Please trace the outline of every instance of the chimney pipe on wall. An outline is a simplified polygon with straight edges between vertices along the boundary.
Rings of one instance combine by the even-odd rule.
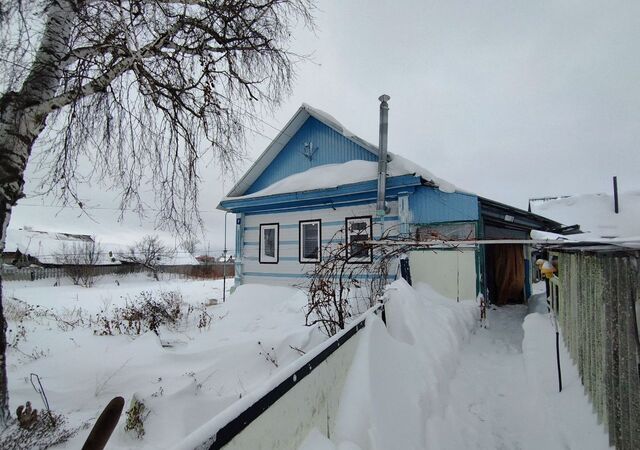
[[[387,148],[388,126],[388,113],[389,107],[387,102],[391,99],[388,95],[383,95],[379,96],[380,106],[379,143],[378,185],[376,212],[377,217],[381,224],[383,223],[387,208],[385,200],[387,167]]]

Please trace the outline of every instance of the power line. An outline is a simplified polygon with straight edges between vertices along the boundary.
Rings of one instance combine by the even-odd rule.
[[[38,258],[48,257],[53,258],[71,256],[85,256],[87,253],[69,253],[62,250],[58,253],[52,254],[40,254],[32,253],[30,250],[27,249],[19,251],[23,254]],[[208,256],[211,254],[220,254],[225,250],[221,248],[222,249],[213,249],[209,251],[195,252],[195,255],[186,251],[172,252],[169,254],[163,256],[166,258],[170,258],[176,256],[187,255],[191,255],[195,257],[200,256]],[[122,258],[130,256],[130,253],[114,252],[112,258]],[[103,256],[110,258],[108,255],[109,251],[102,251]]]
[[[42,208],[73,209],[77,208],[80,210],[104,210],[123,211],[138,212],[138,210],[133,208],[102,207],[100,206],[87,206],[79,207],[75,205],[41,205],[24,203],[18,202],[17,206],[21,206]],[[159,212],[163,211],[162,209],[146,207],[145,206],[144,210]],[[223,213],[223,211],[219,210],[199,210],[199,212],[209,213],[218,212]]]
[[[221,94],[220,95],[226,98],[231,104],[251,117],[261,122],[279,133],[283,134],[291,139],[293,136],[280,129],[243,107],[233,102],[227,97]],[[140,212],[136,209],[132,208],[99,207],[101,206],[84,206],[78,209],[81,210],[98,210],[121,211]],[[78,206],[72,205],[41,205],[24,203],[18,202],[17,206],[36,207],[41,208],[74,209]],[[269,136],[243,123],[239,123],[239,125],[248,130],[261,136],[270,141],[273,141],[277,138]],[[157,208],[145,207],[144,210],[159,212],[164,210]],[[202,213],[212,213],[217,212],[220,210],[198,210]]]
[[[279,128],[273,125],[255,114],[249,110],[235,103],[228,97],[223,94],[219,93],[219,95],[224,98],[233,106],[242,111],[246,114],[255,119],[261,122],[274,130],[279,133],[281,132],[289,137],[294,137],[289,135]],[[273,140],[276,138],[271,138],[245,125],[241,124],[241,125],[250,130],[255,132],[268,139]]]

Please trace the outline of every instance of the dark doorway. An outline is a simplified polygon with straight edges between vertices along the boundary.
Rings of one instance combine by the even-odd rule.
[[[487,245],[485,249],[485,262],[487,286],[491,303],[501,305],[524,302],[524,290],[525,278],[524,255],[522,245]]]

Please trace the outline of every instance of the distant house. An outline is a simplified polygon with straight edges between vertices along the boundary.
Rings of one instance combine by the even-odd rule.
[[[96,238],[88,234],[71,233],[56,231],[44,231],[26,227],[16,229],[10,227],[7,232],[7,238],[2,258],[4,264],[20,267],[25,267],[33,264],[47,267],[80,264],[84,264],[81,258],[64,258],[65,253],[81,252],[85,244],[92,244]],[[94,265],[101,266],[111,266],[131,263],[131,247],[137,242],[132,238],[130,243],[124,242],[117,243],[103,242],[98,239],[95,241],[100,250],[99,258]],[[197,265],[198,261],[189,253],[182,251],[173,251],[168,243],[162,242],[168,250],[158,257],[157,266]]]
[[[216,257],[207,255],[200,255],[195,257],[197,261],[201,264],[213,264],[215,261],[216,263]]]
[[[52,266],[61,265],[61,254],[65,251],[70,252],[88,243],[93,243],[93,237],[86,234],[44,231],[38,230],[28,227],[17,229],[11,228],[7,229],[7,237],[3,257],[3,262],[18,267],[25,267],[32,264],[43,266]],[[118,263],[114,258],[113,262],[105,253],[99,262],[100,265],[109,265]]]
[[[408,234],[419,239],[437,238],[458,240],[481,239],[528,239],[531,230],[557,231],[562,226],[558,222],[458,189],[397,154],[389,153],[384,197],[389,210],[383,217],[376,216],[378,148],[350,132],[331,116],[304,103],[274,140],[217,207],[236,214],[236,283],[300,284],[312,265],[323,257],[323,248],[338,242],[348,244],[348,259],[355,264],[370,264],[373,256],[356,243],[361,239],[378,239],[383,234]],[[410,254],[412,280],[427,282],[440,292],[450,297],[473,298],[480,292],[487,294],[496,302],[522,301],[529,292],[528,252],[524,245],[508,245],[466,246],[457,250],[415,251]]]

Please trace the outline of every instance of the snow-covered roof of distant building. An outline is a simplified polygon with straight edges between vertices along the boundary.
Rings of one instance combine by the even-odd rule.
[[[31,256],[38,259],[39,262],[45,264],[55,264],[60,262],[60,258],[62,253],[76,250],[85,244],[95,242],[91,236],[84,234],[80,234],[35,230],[30,227],[19,228],[19,229],[8,227],[4,252],[20,252]],[[120,264],[120,261],[111,260],[106,253],[101,255],[97,264],[101,265],[114,264]]]
[[[37,258],[40,263],[47,264],[58,264],[62,253],[72,251],[84,243],[96,241],[102,253],[97,264],[102,265],[121,264],[118,255],[130,253],[130,248],[144,235],[137,233],[127,234],[128,238],[124,239],[123,235],[100,233],[100,228],[96,226],[94,230],[99,232],[93,235],[50,230],[40,230],[27,226],[18,227],[11,224],[7,231],[7,235],[4,252],[20,252]],[[197,265],[198,261],[190,254],[179,248],[175,251],[168,252],[167,256],[162,258],[158,265]],[[173,249],[174,245],[165,235],[160,241],[169,249]],[[66,222],[62,221],[51,226],[64,226]]]
[[[291,175],[275,183],[260,191],[247,195],[243,195],[246,191],[275,158],[288,142],[291,136],[296,133],[309,117],[313,117],[371,153],[378,156],[378,147],[355,135],[331,115],[307,104],[303,103],[296,113],[223,200],[233,198],[253,197],[336,187],[342,185],[377,179],[377,162],[354,160],[339,164],[328,164],[312,168],[306,171]],[[457,190],[453,184],[435,176],[427,170],[405,158],[388,151],[389,159],[388,170],[389,176],[406,175],[417,175],[436,186],[444,192],[453,192]]]
[[[621,242],[631,239],[640,240],[640,191],[630,191],[619,194],[619,214],[615,213],[613,196],[605,193],[591,194],[585,194],[534,201],[530,203],[531,211],[567,225],[578,224],[584,233],[572,236],[570,238],[581,240],[610,239],[614,242]]]

